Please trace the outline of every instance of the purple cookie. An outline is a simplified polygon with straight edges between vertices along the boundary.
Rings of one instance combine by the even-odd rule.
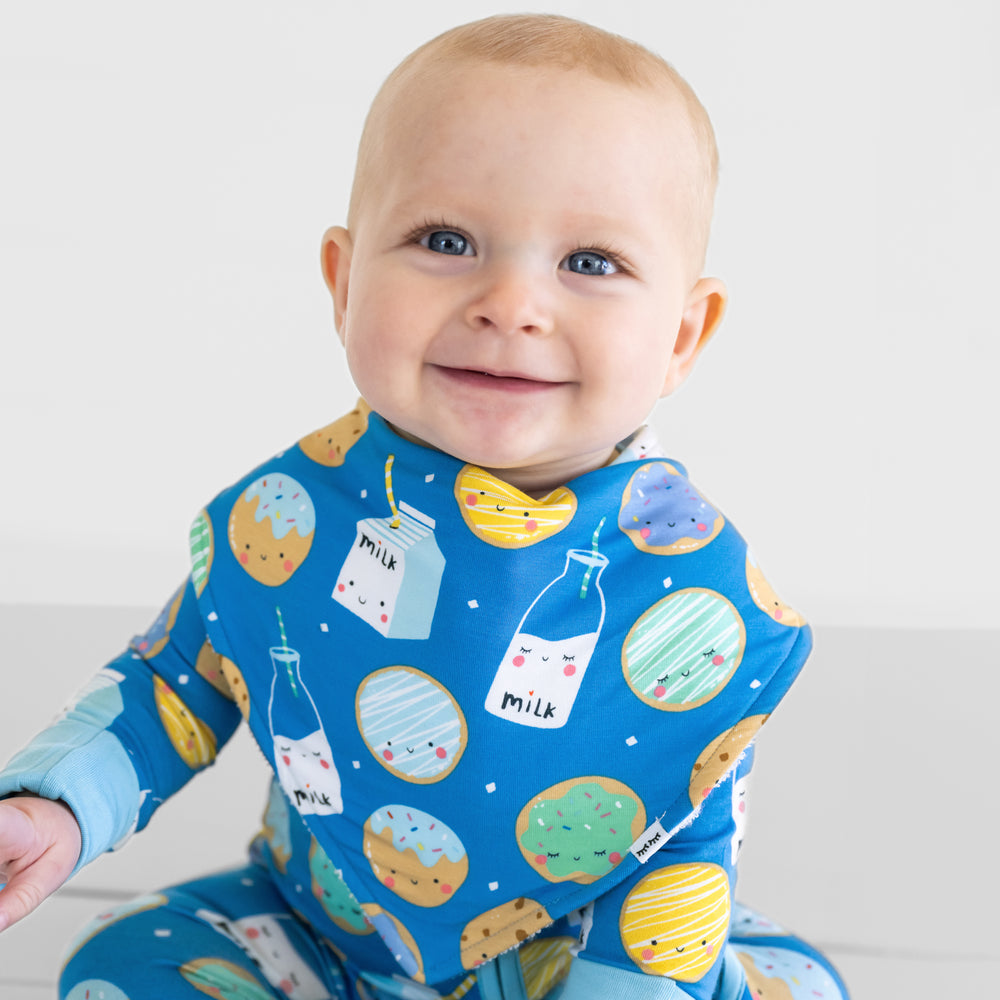
[[[625,491],[618,521],[619,528],[626,533],[638,549],[654,554],[669,555],[693,551],[706,545],[718,535],[724,524],[724,519],[695,489],[675,467],[664,461],[655,461],[641,466],[632,477]]]

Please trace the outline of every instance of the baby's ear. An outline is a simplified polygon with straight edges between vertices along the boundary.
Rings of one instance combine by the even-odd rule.
[[[345,322],[351,261],[353,250],[353,241],[348,230],[340,226],[328,228],[323,237],[321,251],[321,266],[325,282],[333,298],[335,327],[342,341],[345,335]]]
[[[712,336],[722,319],[728,299],[728,293],[723,282],[716,278],[701,278],[689,292],[674,346],[671,362],[666,375],[661,396],[669,395],[679,387],[690,373],[701,352]]]

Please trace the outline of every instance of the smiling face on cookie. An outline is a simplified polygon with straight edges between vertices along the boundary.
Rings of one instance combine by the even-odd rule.
[[[628,634],[622,649],[622,661],[625,678],[634,693],[648,705],[665,711],[679,711],[698,707],[717,695],[725,686],[741,662],[745,643],[745,627],[735,607],[722,595],[708,589],[692,588],[674,593],[658,602],[640,616]]]
[[[695,982],[705,975],[717,959],[728,929],[730,910],[730,887],[725,871],[719,866],[706,863],[690,863],[671,866],[654,871],[639,881],[627,897],[620,914],[620,930],[622,942],[629,956],[646,974],[670,977],[681,982]]]
[[[676,468],[667,462],[659,461],[644,465],[634,474],[625,491],[619,515],[619,526],[638,549],[654,554],[671,555],[694,551],[706,545],[716,537],[724,526],[724,519],[694,488]]]
[[[303,487],[290,477],[275,473],[260,478],[250,485],[233,505],[229,520],[229,541],[233,554],[246,572],[255,580],[269,586],[278,586],[288,581],[305,559],[311,547],[315,525],[315,511],[311,500]]]
[[[436,782],[447,776],[456,765],[465,748],[468,733],[464,715],[452,696],[441,684],[423,672],[411,667],[398,666],[381,669],[366,677],[359,687],[356,700],[356,716],[361,734],[370,751],[383,767],[404,780],[416,783]]]
[[[465,522],[477,537],[492,545],[503,548],[519,548],[535,544],[559,532],[572,520],[577,508],[577,501],[573,492],[562,486],[540,499],[535,499],[476,466],[467,465],[460,471],[455,487],[455,495]]]
[[[415,905],[428,907],[439,906],[449,901],[465,881],[469,864],[464,846],[453,830],[435,817],[413,807],[395,804],[376,810],[365,823],[363,849],[375,876],[397,895]]]
[[[330,424],[301,439],[298,444],[304,454],[315,462],[328,467],[342,466],[347,453],[367,430],[370,407],[360,399],[358,404],[352,411]]]
[[[547,880],[554,882],[571,880],[583,884],[592,883],[616,867],[645,827],[646,814],[643,804],[635,792],[617,780],[603,777],[584,777],[561,782],[536,795],[520,812],[516,827],[519,846],[526,861]]]

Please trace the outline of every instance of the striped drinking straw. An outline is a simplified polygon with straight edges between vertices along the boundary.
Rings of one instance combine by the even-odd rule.
[[[584,576],[579,597],[584,600],[589,586],[589,582],[596,560],[588,566]],[[604,525],[607,517],[603,517],[598,525],[592,537],[592,552],[595,556],[598,552],[598,541],[600,532]]]
[[[388,501],[393,515],[390,524],[390,528],[397,529],[400,527],[401,519],[395,502],[392,485],[391,471],[394,460],[394,455],[389,454],[385,467],[385,487]]]
[[[280,608],[276,606],[276,610],[281,638],[282,644],[282,649],[286,651],[290,650]],[[294,696],[298,697],[297,687],[293,670],[292,671],[291,658],[286,658],[285,663],[290,685]]]

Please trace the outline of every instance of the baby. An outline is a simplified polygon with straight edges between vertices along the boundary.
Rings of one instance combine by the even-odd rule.
[[[811,647],[808,628],[771,590],[734,527],[661,451],[643,421],[688,375],[721,319],[727,294],[720,280],[702,277],[717,170],[711,122],[687,84],[662,60],[636,44],[563,17],[494,17],[447,32],[406,58],[376,96],[362,137],[347,226],[324,234],[321,263],[351,373],[362,396],[355,410],[262,464],[206,506],[191,531],[192,572],[148,632],[95,678],[60,719],[0,773],[0,928],[22,917],[77,869],[146,825],[156,806],[208,763],[244,717],[274,772],[263,825],[246,866],[155,893],[103,914],[70,944],[61,996],[273,998],[587,997],[847,997],[835,971],[806,943],[732,901],[754,737],[797,675]]]

